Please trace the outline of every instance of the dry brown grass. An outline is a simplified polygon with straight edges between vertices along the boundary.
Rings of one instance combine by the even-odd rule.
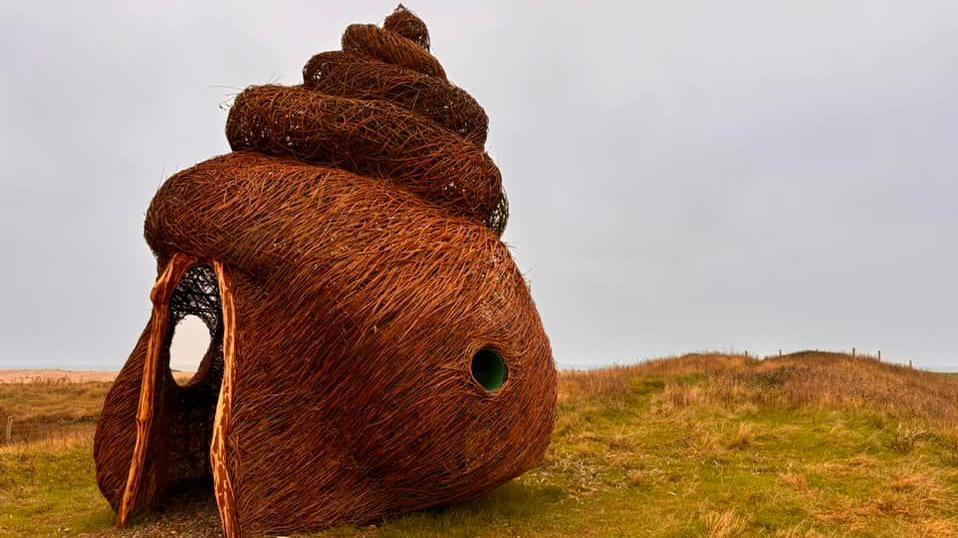
[[[40,382],[30,383],[0,383],[0,444],[4,444],[8,422],[12,418],[12,443],[29,443],[39,441],[49,441],[79,435],[85,435],[93,430],[110,383],[102,382],[75,383],[54,381],[45,379]]]
[[[751,445],[754,441],[756,436],[755,427],[753,424],[746,422],[742,422],[733,434],[727,444],[727,447],[731,449],[744,449]]]
[[[715,353],[693,354],[600,370],[567,372],[560,379],[560,402],[593,398],[612,399],[628,395],[637,379],[655,376],[665,380],[665,391],[656,397],[657,409],[669,412],[703,403],[734,407],[740,410],[743,406],[814,407],[879,411],[906,424],[902,432],[902,448],[906,450],[916,437],[927,434],[928,425],[958,428],[958,376],[949,376],[878,361],[874,358],[826,352],[801,352],[788,355],[760,360],[746,356]],[[707,375],[704,383],[686,383],[684,377]],[[958,436],[955,447],[958,455]]]
[[[79,445],[92,443],[95,427],[94,425],[86,425],[82,427],[65,429],[39,437],[33,437],[26,440],[21,439],[9,444],[0,444],[0,456],[8,454],[45,453],[56,454]]]
[[[578,371],[565,371],[560,377],[559,402],[595,398],[605,399],[625,397],[629,393],[636,379],[653,376],[670,377],[678,377],[736,370],[758,363],[757,359],[747,357],[743,355],[730,355],[718,353],[697,353],[656,359],[629,366],[616,366],[602,369]]]
[[[870,357],[853,358],[845,354],[818,352],[801,352],[760,362],[750,371],[742,372],[738,375],[716,377],[717,382],[726,384],[729,389],[742,385],[746,397],[761,403],[774,403],[797,406],[806,405],[846,408],[861,408],[880,411],[900,420],[909,421],[926,421],[937,424],[958,424],[958,376],[950,376],[918,370],[896,364],[884,363]]]
[[[738,514],[733,510],[729,510],[722,512],[707,512],[701,515],[705,531],[705,536],[712,538],[730,538],[742,535],[747,527],[747,520]]]
[[[904,522],[919,524],[934,521],[936,517],[940,517],[941,507],[946,505],[953,496],[947,483],[948,479],[940,470],[935,471],[911,469],[887,477],[887,490],[873,498],[863,501],[841,500],[834,505],[823,509],[818,516],[821,520],[839,524],[844,528],[851,530],[864,530],[877,519],[888,517]],[[943,520],[938,520],[938,526],[950,532],[954,531],[954,520],[946,527]],[[952,534],[942,533],[934,536],[947,536]]]
[[[106,371],[75,371],[52,369],[29,369],[27,370],[0,370],[0,384],[22,384],[27,383],[34,384],[41,383],[60,384],[98,382],[112,382],[116,376],[116,372]]]
[[[806,475],[793,471],[787,471],[778,475],[779,480],[786,485],[796,489],[804,489],[808,487],[808,480]]]

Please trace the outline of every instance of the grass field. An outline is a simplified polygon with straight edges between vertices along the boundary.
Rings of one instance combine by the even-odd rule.
[[[552,445],[543,466],[469,504],[410,515],[360,528],[337,528],[319,536],[751,536],[958,536],[958,376],[929,373],[838,354],[802,353],[761,361],[742,356],[707,354],[652,361],[637,366],[561,374],[558,418]],[[0,448],[0,535],[116,534],[111,528],[113,514],[96,489],[91,454],[91,433],[99,403],[109,386],[101,382],[72,385],[38,384],[0,385],[0,417],[14,413],[26,423],[54,424],[33,439]],[[217,536],[218,524],[212,500],[195,496],[178,499],[165,513],[143,516],[125,535]]]

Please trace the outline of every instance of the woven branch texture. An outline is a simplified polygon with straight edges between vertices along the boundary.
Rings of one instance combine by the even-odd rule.
[[[235,329],[228,433],[224,453],[239,531],[244,535],[306,531],[347,523],[361,523],[474,498],[530,469],[542,459],[555,422],[556,374],[550,346],[526,283],[500,238],[508,213],[499,170],[483,150],[488,121],[483,109],[464,91],[452,85],[434,56],[425,24],[401,5],[382,25],[351,25],[344,34],[341,51],[321,53],[307,62],[302,86],[252,86],[236,97],[226,124],[232,151],[170,177],[156,194],[147,212],[145,235],[162,271],[176,254],[196,260],[172,295],[141,485],[132,512],[158,507],[179,487],[211,481],[210,444],[224,368],[222,299],[211,267],[214,260],[230,270]],[[116,510],[121,504],[137,437],[136,418],[150,331],[148,324],[108,396],[97,431],[94,447],[99,488]],[[194,314],[206,322],[213,340],[195,378],[179,386],[170,374],[168,345],[177,321]],[[492,356],[502,363],[501,386],[485,386],[476,358]]]

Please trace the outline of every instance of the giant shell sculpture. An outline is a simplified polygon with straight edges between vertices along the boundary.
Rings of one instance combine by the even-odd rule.
[[[136,513],[160,506],[177,488],[211,483],[226,536],[305,531],[368,521],[474,498],[535,466],[543,457],[555,422],[556,372],[550,346],[527,285],[500,238],[509,213],[499,171],[484,150],[488,120],[482,108],[464,91],[451,84],[430,49],[429,33],[421,20],[401,6],[382,25],[352,25],[344,32],[341,51],[318,54],[306,63],[302,86],[250,86],[234,100],[225,130],[233,150],[170,177],[157,192],[146,215],[145,236],[156,257],[158,277],[151,295],[153,314],[106,399],[96,434],[94,451],[98,484],[124,526]],[[212,340],[195,377],[181,386],[171,374],[169,347],[177,323],[190,314],[204,320]]]

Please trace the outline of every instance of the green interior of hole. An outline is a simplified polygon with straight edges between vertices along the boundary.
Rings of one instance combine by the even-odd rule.
[[[489,391],[495,391],[501,388],[508,378],[508,369],[500,354],[493,350],[488,348],[484,348],[477,352],[472,359],[471,369],[473,378],[484,388]]]

